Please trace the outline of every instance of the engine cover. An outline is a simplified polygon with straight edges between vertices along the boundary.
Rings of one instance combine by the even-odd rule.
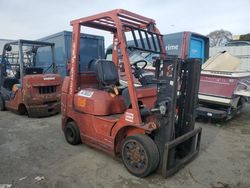
[[[111,94],[105,91],[100,90],[91,88],[86,88],[84,89],[79,91],[74,97],[74,106],[78,111],[94,115],[106,115],[122,113],[126,110],[124,102],[123,97],[118,95],[118,96],[111,95]]]

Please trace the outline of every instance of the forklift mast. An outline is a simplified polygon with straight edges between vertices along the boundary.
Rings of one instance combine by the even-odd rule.
[[[156,104],[163,112],[157,115],[157,119],[159,127],[154,134],[154,138],[162,157],[160,163],[162,175],[165,177],[169,176],[180,169],[197,155],[200,147],[201,128],[195,129],[195,110],[198,104],[198,97],[199,81],[201,66],[201,59],[191,59],[183,60],[179,59],[174,56],[167,56],[167,59],[163,62],[163,66],[161,76],[159,76],[160,71],[156,72],[158,78],[157,83],[157,99]]]

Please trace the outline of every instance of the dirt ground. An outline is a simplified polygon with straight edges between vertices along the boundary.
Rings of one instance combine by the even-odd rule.
[[[72,146],[66,143],[60,125],[60,115],[47,118],[36,119],[16,115],[10,112],[0,112],[0,188],[7,187],[56,187],[60,188],[89,187],[117,187],[122,188],[129,187],[154,187],[179,188],[183,187],[206,188],[250,188],[250,106],[247,106],[239,116],[224,124],[216,124],[196,122],[197,126],[201,126],[203,130],[201,149],[199,156],[176,174],[164,180],[160,175],[155,174],[143,179],[137,178],[129,174],[120,161],[101,152],[84,145]]]

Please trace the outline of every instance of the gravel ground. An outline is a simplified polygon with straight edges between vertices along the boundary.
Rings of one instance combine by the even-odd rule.
[[[129,187],[154,187],[179,188],[183,187],[208,188],[250,188],[250,106],[247,106],[239,116],[226,123],[220,124],[216,124],[197,122],[196,125],[203,128],[202,140],[200,153],[197,158],[176,174],[166,179],[157,174],[155,174],[143,179],[137,178],[129,174],[118,159],[113,158],[106,154],[84,145],[72,146],[66,143],[61,128],[60,114],[52,117],[38,119],[19,116],[7,111],[0,113],[0,188],[7,187],[56,187],[60,188],[89,187],[117,187],[122,188]]]

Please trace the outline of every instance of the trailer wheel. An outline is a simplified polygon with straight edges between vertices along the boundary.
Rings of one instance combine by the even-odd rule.
[[[74,122],[68,122],[66,125],[65,129],[64,130],[64,134],[67,142],[72,145],[77,145],[81,143],[80,134],[79,130],[77,126]]]
[[[138,177],[145,177],[147,176],[157,168],[159,161],[159,153],[158,149],[156,145],[152,139],[146,135],[138,134],[139,135],[135,135],[127,137],[124,141],[122,145],[122,153],[121,151],[123,163],[124,165],[130,173]]]
[[[0,111],[4,111],[5,109],[5,102],[2,96],[0,94]]]

